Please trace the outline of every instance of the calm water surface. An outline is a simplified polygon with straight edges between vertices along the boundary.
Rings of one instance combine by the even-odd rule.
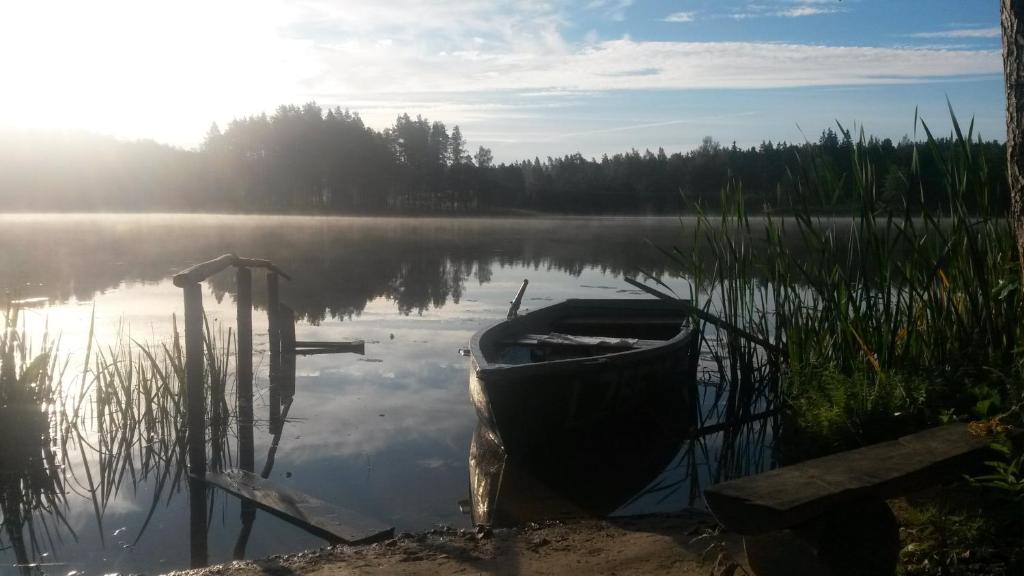
[[[687,247],[679,219],[386,219],[135,215],[43,216],[0,216],[0,287],[10,299],[46,298],[46,303],[22,311],[25,330],[37,339],[45,330],[60,335],[60,351],[80,363],[92,314],[99,343],[127,335],[150,343],[170,340],[172,315],[182,316],[182,294],[169,280],[175,271],[226,252],[270,259],[294,277],[283,284],[281,300],[296,310],[298,340],[366,339],[366,354],[298,357],[296,394],[270,479],[392,524],[399,532],[429,528],[441,523],[466,528],[471,522],[456,504],[468,496],[467,454],[477,420],[466,395],[469,359],[459,354],[475,331],[503,317],[523,278],[531,280],[522,309],[528,310],[571,297],[639,297],[620,277],[641,270],[660,275],[683,296],[689,292],[685,279],[670,277],[665,258],[649,244]],[[103,515],[103,545],[92,506],[81,485],[69,483],[68,529],[54,529],[53,541],[38,542],[44,574],[159,572],[188,566],[187,490],[161,502],[137,544],[132,545],[144,522],[152,496],[152,483],[124,484]],[[264,292],[261,272],[254,272],[256,375],[256,468],[260,470],[271,438],[267,426]],[[320,546],[322,541],[261,512],[247,547],[250,558]],[[216,493],[209,543],[211,562],[227,561],[240,526],[238,501]],[[204,284],[204,301],[209,318],[224,326],[234,326],[234,276],[225,272]],[[640,497],[619,512],[675,511],[693,503],[692,494],[681,488]],[[15,573],[13,556],[3,537],[2,572]],[[653,485],[663,485],[682,473],[675,464]],[[64,384],[70,389],[81,384],[71,376]]]

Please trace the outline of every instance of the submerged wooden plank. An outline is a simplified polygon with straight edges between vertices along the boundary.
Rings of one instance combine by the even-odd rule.
[[[231,470],[220,473],[208,473],[202,480],[209,484],[225,490],[235,496],[252,502],[262,509],[333,543],[357,544],[374,542],[391,537],[395,529],[353,511],[336,506],[294,490],[278,486],[253,473],[240,470]]]
[[[864,499],[883,500],[966,473],[987,455],[990,440],[971,436],[965,424],[951,424],[930,429],[897,439],[788,466],[757,475],[717,484],[705,490],[706,503],[719,522],[728,529],[743,534],[755,534],[795,526],[819,515],[839,504]]]

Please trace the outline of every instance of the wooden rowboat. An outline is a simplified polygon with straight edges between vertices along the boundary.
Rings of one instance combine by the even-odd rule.
[[[637,430],[649,438],[652,430],[669,439],[682,439],[693,425],[698,339],[689,315],[689,302],[680,301],[623,299],[619,300],[572,299],[494,324],[474,335],[471,342],[470,396],[481,422],[492,431],[507,454],[521,459],[599,444],[605,447],[637,437]]]

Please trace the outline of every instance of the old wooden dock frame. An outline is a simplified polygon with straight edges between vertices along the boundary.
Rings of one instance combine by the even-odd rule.
[[[280,377],[290,369],[294,375],[294,354],[343,353],[364,353],[364,342],[296,342],[294,327],[294,312],[279,302],[279,278],[292,279],[269,260],[239,257],[233,254],[226,254],[193,266],[173,276],[173,284],[184,292],[187,444],[190,512],[190,563],[193,568],[208,565],[207,486],[217,486],[242,499],[243,526],[251,528],[255,507],[259,507],[332,542],[367,542],[390,536],[394,529],[298,492],[273,486],[254,473],[252,331],[252,268],[267,270],[267,304],[270,363],[270,423],[275,449],[282,430],[281,396],[294,396],[294,377],[285,382]],[[236,374],[239,470],[207,474],[205,428],[204,355],[202,282],[232,266],[236,268],[237,337]],[[239,539],[243,551],[247,534]],[[268,453],[268,466],[272,461],[273,455]]]

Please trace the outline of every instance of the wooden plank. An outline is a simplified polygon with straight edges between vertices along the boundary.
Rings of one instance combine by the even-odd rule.
[[[336,506],[297,491],[278,486],[250,472],[239,470],[230,470],[222,473],[209,473],[202,480],[224,490],[237,497],[253,502],[260,508],[280,518],[332,543],[363,544],[383,540],[393,536],[395,529],[353,511]]]
[[[267,302],[269,362],[268,378],[269,382],[269,398],[268,415],[271,434],[276,434],[281,425],[281,401],[280,378],[281,349],[280,342],[279,301],[279,279],[276,273],[272,272],[267,274]]]
[[[600,337],[569,335],[553,333],[549,334],[525,334],[515,339],[502,342],[506,345],[533,346],[599,347],[604,348],[644,348],[657,346],[666,344],[664,340],[646,340],[631,338]]]
[[[194,284],[202,281],[228,267],[236,263],[238,259],[234,254],[225,254],[212,260],[197,264],[173,276],[173,282],[175,286],[182,288],[190,284]]]
[[[279,304],[278,310],[281,356],[279,373],[282,398],[287,399],[294,397],[296,377],[296,357],[292,352],[295,348],[295,315],[293,310],[285,304]]]
[[[236,360],[236,392],[238,431],[238,443],[239,465],[243,470],[254,471],[253,404],[252,331],[252,274],[248,268],[238,268],[236,274],[237,351]]]
[[[717,484],[705,490],[705,500],[710,510],[725,528],[743,534],[756,534],[795,526],[816,517],[839,504],[865,499],[884,500],[967,473],[988,455],[990,440],[970,435],[965,424],[956,423],[933,428],[897,439],[800,463],[753,476]]]
[[[338,348],[299,348],[294,351],[294,355],[308,356],[317,355],[329,355],[349,353],[355,353],[363,355],[363,352],[354,350],[346,350]]]
[[[321,351],[329,351],[332,353],[353,353],[362,355],[365,354],[365,342],[362,340],[354,340],[352,341],[296,341],[294,344],[294,351],[299,354],[308,354],[312,352],[308,349],[312,349],[319,353],[325,353]]]

